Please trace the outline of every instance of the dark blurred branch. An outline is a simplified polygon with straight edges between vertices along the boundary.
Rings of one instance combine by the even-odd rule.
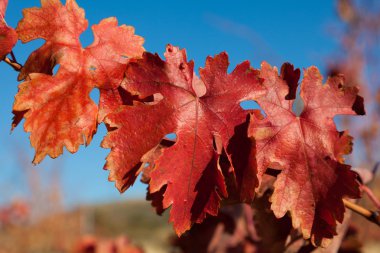
[[[372,170],[372,174],[375,175],[376,174],[378,169],[380,165],[380,162],[377,162]]]

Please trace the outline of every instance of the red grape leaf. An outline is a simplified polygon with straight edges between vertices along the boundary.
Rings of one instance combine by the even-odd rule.
[[[329,239],[335,235],[336,221],[342,222],[344,213],[343,197],[359,198],[359,189],[356,180],[356,174],[350,170],[350,166],[340,163],[343,159],[343,155],[351,152],[351,140],[346,133],[337,132],[333,117],[338,114],[361,115],[365,114],[362,98],[357,95],[358,89],[354,87],[345,87],[343,75],[327,79],[326,85],[322,85],[322,77],[316,67],[309,67],[305,72],[301,87],[301,97],[304,103],[303,112],[298,116],[293,113],[292,108],[300,74],[298,69],[294,70],[291,64],[283,64],[280,77],[276,68],[272,68],[268,63],[262,63],[261,77],[268,91],[267,96],[258,99],[258,103],[263,109],[267,115],[263,120],[253,116],[250,124],[249,135],[255,138],[257,152],[258,174],[259,180],[268,167],[282,169],[274,185],[274,192],[271,199],[272,203],[271,207],[277,217],[283,217],[288,210],[292,214],[293,227],[301,229],[304,238],[310,238],[315,245],[326,245]]]
[[[124,89],[120,86],[114,89],[100,89],[99,109],[98,118],[98,123],[101,123],[108,114],[116,110],[122,105],[133,105],[133,101],[144,102],[154,102],[154,95],[143,99],[138,98],[138,96],[132,94]]]
[[[230,140],[227,149],[227,153],[231,154],[231,158],[226,160],[231,160],[226,164],[228,172],[232,169],[232,175],[234,179],[231,184],[228,185],[229,189],[229,199],[232,201],[236,201],[245,202],[250,204],[254,198],[255,194],[255,189],[258,185],[257,174],[257,169],[255,157],[255,151],[253,140],[247,136],[247,132],[249,125],[249,117],[247,117],[247,121],[242,124],[235,126],[234,133]],[[261,114],[259,110],[254,110],[250,113],[257,115],[259,117]]]
[[[216,215],[221,197],[226,197],[227,193],[223,175],[218,164],[218,160],[222,149],[226,150],[235,128],[246,121],[247,113],[240,106],[241,101],[253,99],[263,94],[257,70],[252,69],[247,61],[237,66],[231,74],[227,74],[228,58],[227,53],[222,53],[212,58],[208,56],[205,68],[200,70],[201,79],[197,78],[193,72],[194,65],[193,61],[187,62],[185,51],[169,45],[165,53],[166,61],[161,60],[158,55],[145,53],[142,59],[133,60],[128,64],[125,81],[121,86],[142,99],[156,94],[161,94],[162,99],[151,104],[136,102],[134,106],[123,105],[104,119],[110,131],[102,143],[103,148],[112,148],[104,168],[110,170],[109,180],[115,181],[118,189],[123,192],[133,183],[141,170],[142,157],[158,145],[166,134],[175,133],[177,137],[174,145],[163,150],[161,155],[156,158],[153,171],[150,171],[150,194],[160,191],[166,186],[162,202],[164,210],[171,205],[170,219],[179,235],[189,229],[194,222],[199,223],[203,221],[207,214]],[[232,152],[239,152],[234,149],[226,154],[233,158]],[[254,191],[254,184],[250,190]],[[154,199],[160,199],[157,195]]]
[[[7,25],[4,18],[5,18],[5,12],[8,4],[8,0],[1,0],[0,3],[0,60],[3,60],[6,55],[11,52],[18,39],[18,37],[16,31],[12,28],[8,26]]]
[[[116,110],[121,106],[119,105],[133,105],[133,101],[134,99],[132,95],[119,86],[115,89],[100,89],[99,107],[98,118],[98,122],[101,123],[108,114],[115,111]]]
[[[141,37],[134,35],[134,28],[125,25],[117,26],[117,20],[113,18],[104,19],[99,24],[92,27],[94,34],[94,42],[86,48],[82,48],[79,39],[80,34],[87,29],[87,21],[84,16],[84,11],[78,7],[74,0],[67,0],[66,5],[62,5],[59,0],[41,1],[43,8],[30,8],[23,11],[24,17],[16,28],[23,43],[40,38],[46,41],[44,45],[31,54],[20,74],[19,79],[29,78],[19,86],[19,91],[15,98],[13,110],[15,115],[13,128],[19,123],[23,116],[26,120],[24,126],[25,131],[31,132],[30,141],[36,152],[33,163],[38,163],[47,155],[54,158],[62,154],[64,145],[71,153],[76,152],[81,144],[89,144],[97,128],[97,118],[98,108],[89,96],[91,91],[94,87],[105,89],[119,86],[124,76],[128,57],[140,56],[144,50],[142,46],[143,41]],[[58,64],[60,65],[56,74],[52,76],[52,69]]]

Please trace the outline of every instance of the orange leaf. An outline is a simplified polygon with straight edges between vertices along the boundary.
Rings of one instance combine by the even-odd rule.
[[[74,0],[67,0],[66,5],[62,5],[59,0],[41,0],[42,8],[30,8],[23,11],[24,17],[16,28],[23,43],[40,38],[45,39],[45,44],[31,54],[20,74],[19,79],[27,79],[19,87],[19,91],[16,96],[13,110],[15,115],[13,128],[19,123],[23,116],[26,120],[24,126],[25,131],[31,132],[30,141],[36,152],[33,163],[39,163],[47,154],[53,158],[62,154],[64,145],[71,153],[76,152],[81,144],[89,144],[97,128],[97,119],[98,107],[91,99],[89,95],[93,88],[111,89],[119,86],[123,78],[128,58],[140,56],[144,50],[142,46],[143,41],[141,37],[134,35],[134,28],[123,25],[118,27],[116,18],[103,19],[99,24],[92,27],[94,34],[94,42],[86,48],[82,48],[79,39],[80,34],[86,30],[88,23],[84,16],[84,11],[78,7]],[[53,67],[59,64],[59,68],[56,74],[52,75]]]

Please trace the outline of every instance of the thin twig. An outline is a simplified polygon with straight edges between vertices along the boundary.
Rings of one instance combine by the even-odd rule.
[[[3,61],[9,65],[15,70],[19,72],[21,71],[22,67],[22,65],[15,61],[13,61],[7,57],[5,57]]]
[[[343,199],[343,200],[345,207],[346,207],[358,214],[364,217],[368,220],[380,226],[380,216],[378,211],[372,211],[365,208],[361,206],[349,201],[345,199]]]
[[[11,51],[10,54],[13,62],[17,62],[17,60],[15,56],[13,51]]]

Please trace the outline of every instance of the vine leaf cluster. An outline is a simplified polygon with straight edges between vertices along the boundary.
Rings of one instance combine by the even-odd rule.
[[[16,30],[7,26],[3,18],[7,1],[0,1],[0,14],[2,18],[0,24],[0,56],[2,60],[12,50],[17,38],[24,43],[37,39],[44,39],[45,43],[31,54],[22,68],[18,78],[21,82],[13,107],[13,129],[24,119],[24,130],[30,133],[30,141],[36,152],[33,162],[38,164],[47,156],[55,158],[62,154],[64,148],[73,153],[77,152],[80,145],[89,145],[100,123],[106,124],[108,132],[100,146],[111,150],[106,159],[105,169],[109,170],[109,180],[114,181],[119,191],[124,192],[134,183],[141,172],[148,187],[148,198],[159,214],[170,207],[170,219],[178,236],[188,231],[194,223],[202,223],[207,216],[217,216],[222,200],[252,203],[258,188],[267,182],[262,178],[269,170],[278,172],[270,202],[275,217],[280,218],[290,212],[293,227],[299,229],[305,239],[310,239],[314,245],[326,246],[336,233],[337,222],[342,222],[345,210],[343,198],[360,198],[358,177],[344,161],[344,156],[352,152],[352,138],[347,131],[338,131],[333,119],[337,115],[365,115],[364,105],[356,87],[346,86],[344,77],[340,75],[328,78],[324,85],[320,71],[313,66],[304,70],[300,87],[304,108],[298,117],[292,110],[302,72],[286,62],[280,70],[263,61],[260,69],[254,69],[247,60],[241,63],[230,73],[226,72],[229,66],[228,55],[224,52],[206,59],[205,67],[199,70],[199,78],[195,73],[193,61],[187,61],[186,50],[170,45],[166,46],[165,59],[144,50],[142,37],[135,35],[133,26],[118,25],[116,18],[108,18],[93,26],[94,42],[86,48],[81,47],[79,36],[89,27],[84,12],[73,0],[67,0],[65,6],[58,0],[41,0],[42,7],[25,9]],[[255,100],[263,110],[242,110],[240,103],[249,100]],[[90,92],[96,88],[101,91],[98,104],[90,98]],[[174,141],[164,138],[169,133],[177,134]],[[59,64],[58,72],[53,75],[53,68]]]

